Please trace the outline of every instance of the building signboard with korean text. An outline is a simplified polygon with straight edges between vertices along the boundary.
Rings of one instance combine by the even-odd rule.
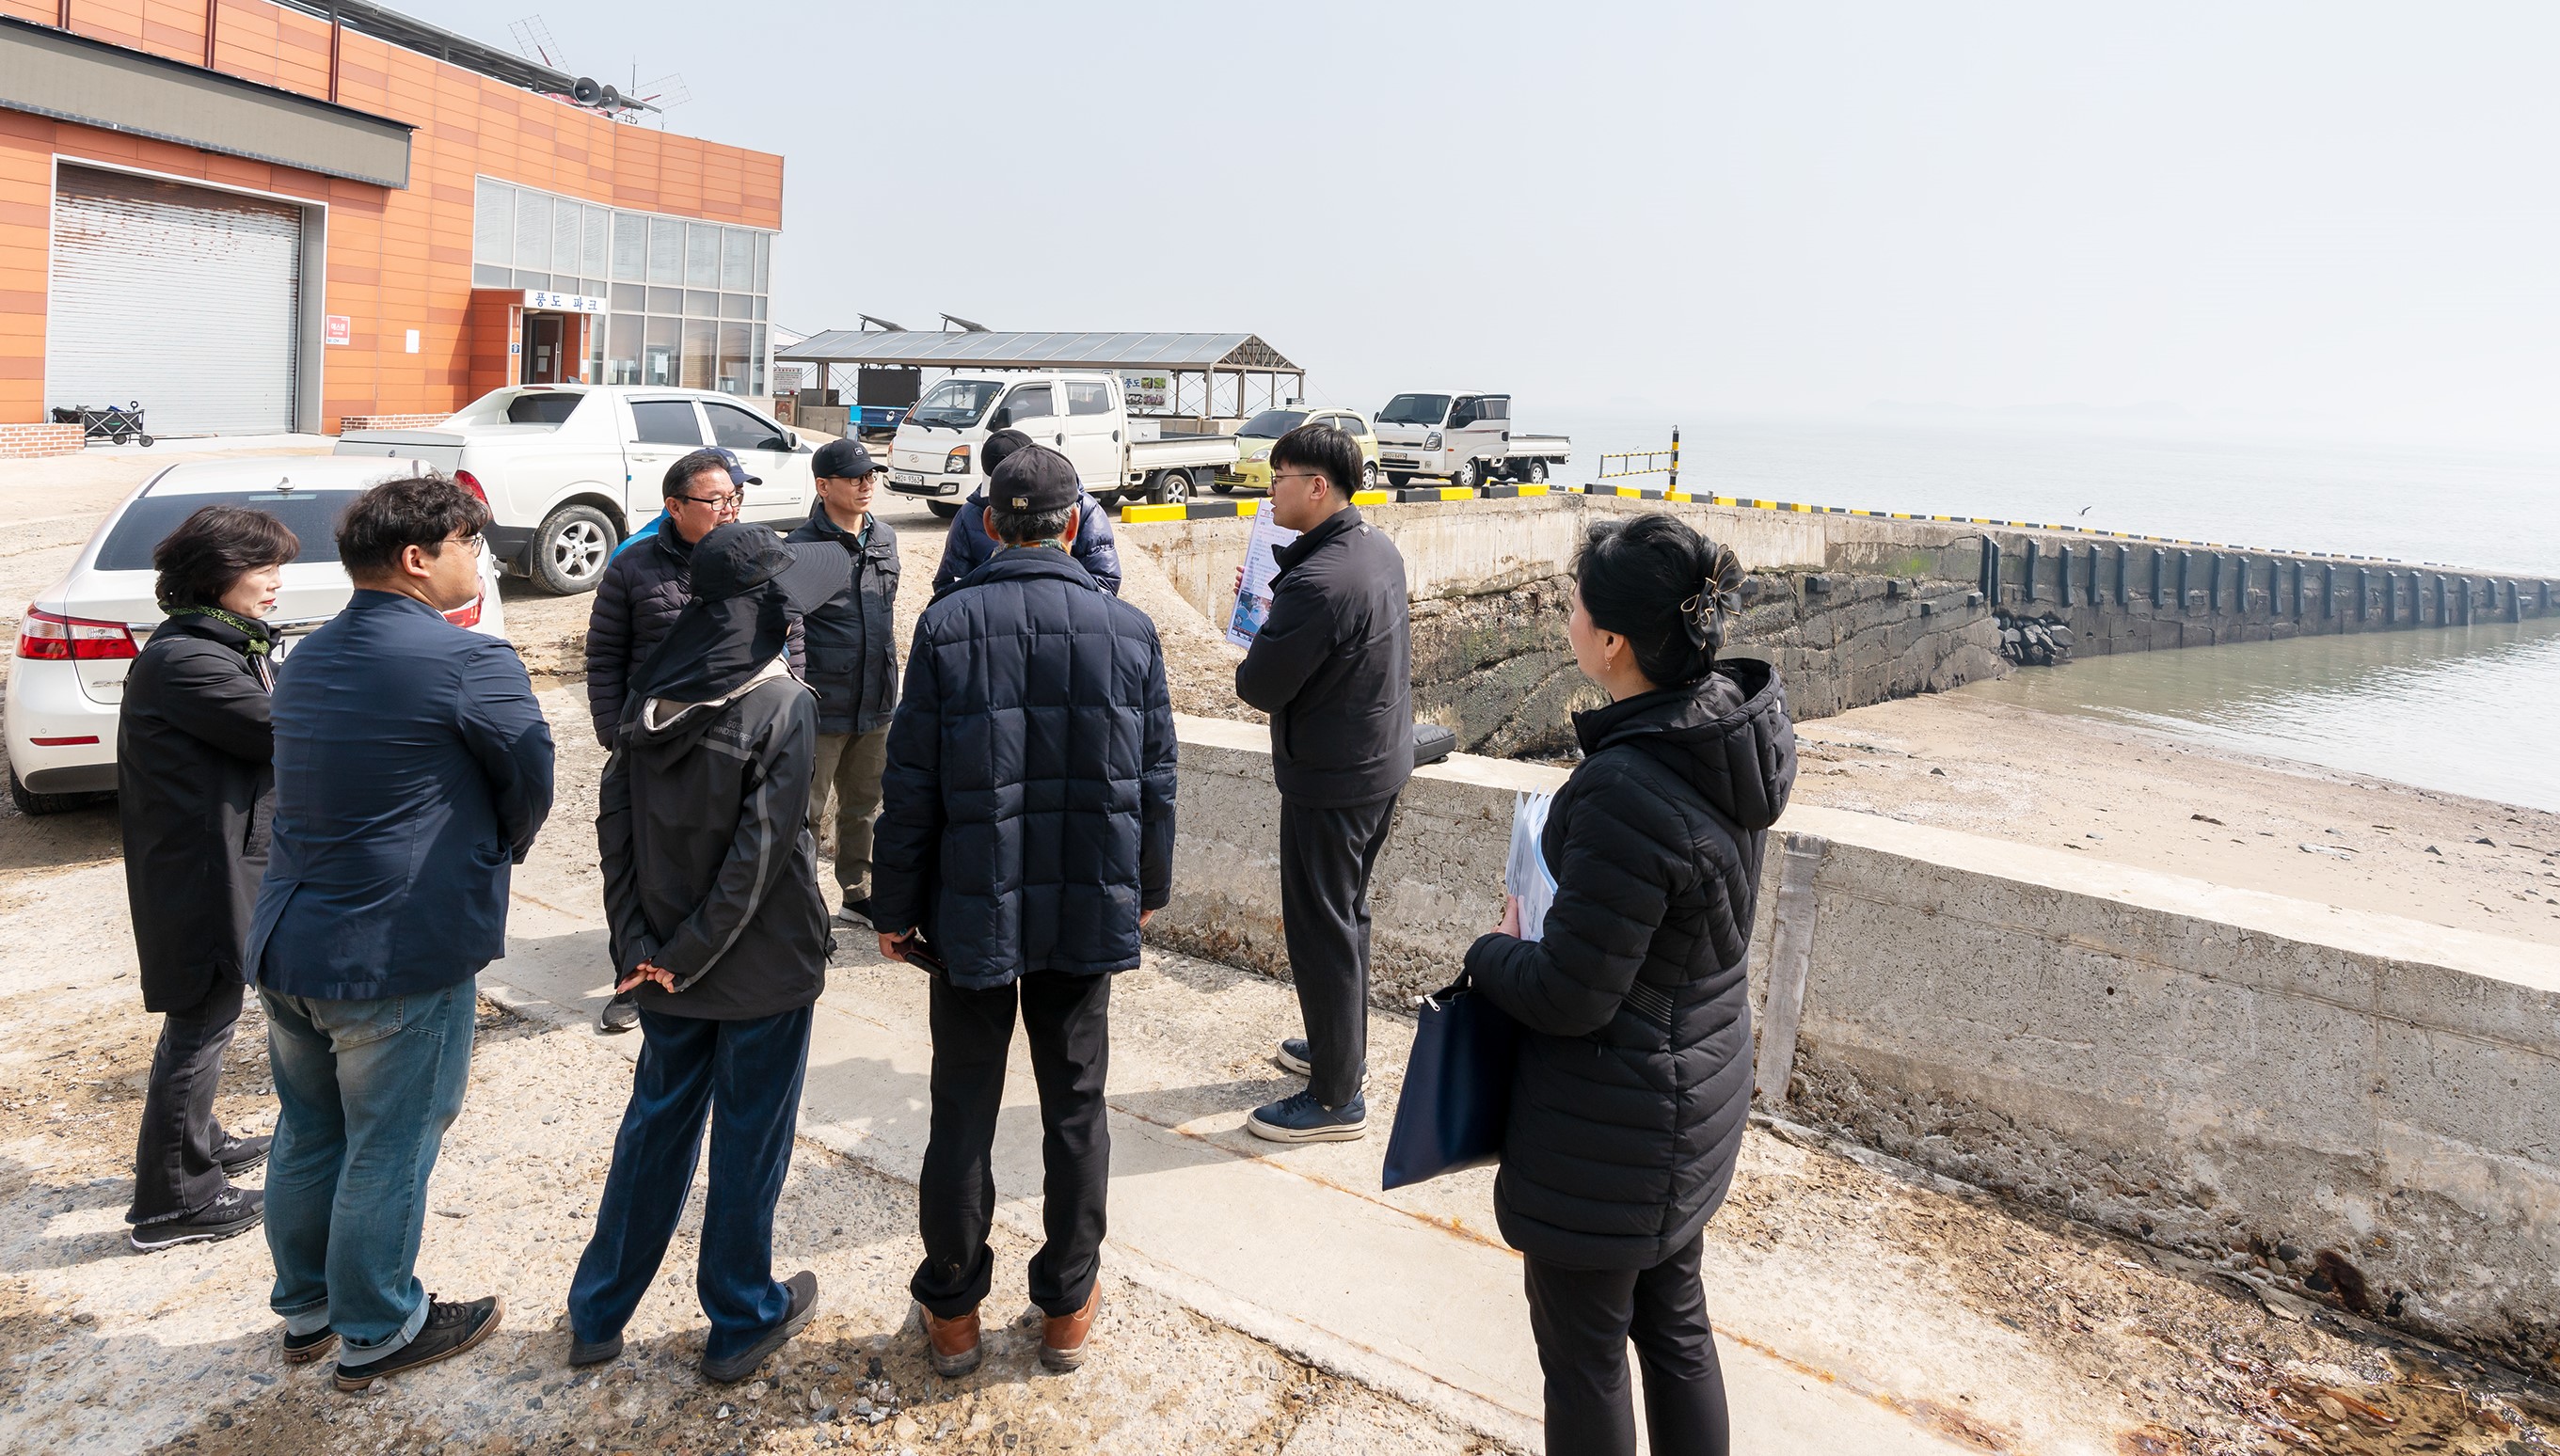
[[[584,314],[602,314],[606,312],[606,300],[601,297],[529,289],[524,291],[524,309],[551,312],[572,312]]]

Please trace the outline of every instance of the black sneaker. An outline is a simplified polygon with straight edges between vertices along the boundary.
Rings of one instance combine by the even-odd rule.
[[[215,1158],[228,1177],[236,1177],[255,1169],[267,1160],[273,1140],[271,1134],[245,1135],[231,1132],[215,1150]]]
[[[849,899],[845,901],[835,918],[839,923],[864,929],[875,929],[872,914],[873,902],[869,896],[858,899]]]
[[[263,1195],[261,1190],[229,1187],[203,1208],[178,1219],[161,1221],[132,1228],[127,1237],[132,1247],[139,1251],[152,1251],[188,1242],[221,1240],[247,1231],[261,1223]]]
[[[1278,1065],[1287,1071],[1302,1076],[1312,1075],[1311,1051],[1307,1039],[1294,1037],[1281,1040],[1275,1059]]]
[[[342,1354],[332,1381],[338,1390],[349,1392],[363,1391],[376,1379],[433,1364],[466,1352],[497,1331],[503,1319],[503,1298],[494,1295],[465,1303],[443,1302],[428,1294],[428,1316],[412,1340],[397,1352],[377,1360],[351,1367]]]
[[[746,1379],[772,1354],[795,1335],[813,1318],[817,1308],[818,1283],[814,1272],[803,1270],[784,1283],[791,1300],[783,1320],[747,1350],[734,1357],[719,1361],[705,1360],[701,1368],[705,1379],[720,1383],[731,1383]]]
[[[334,1352],[338,1343],[338,1337],[333,1328],[325,1326],[318,1330],[298,1336],[288,1331],[283,1334],[281,1345],[282,1357],[287,1364],[300,1365],[315,1363]]]
[[[1309,1090],[1261,1106],[1248,1115],[1246,1126],[1255,1135],[1274,1142],[1293,1143],[1360,1139],[1365,1136],[1365,1101],[1358,1095],[1340,1108],[1326,1109]]]
[[[618,993],[611,998],[600,1011],[597,1020],[598,1033],[615,1034],[630,1031],[638,1025],[638,1012],[635,992]]]

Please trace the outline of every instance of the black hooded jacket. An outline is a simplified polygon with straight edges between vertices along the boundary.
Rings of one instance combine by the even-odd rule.
[[[1495,1200],[1501,1232],[1521,1252],[1577,1269],[1649,1268],[1694,1236],[1727,1194],[1747,1116],[1752,1065],[1747,960],[1765,832],[1785,808],[1796,773],[1795,739],[1776,671],[1763,661],[1725,660],[1700,682],[1640,695],[1574,718],[1586,757],[1554,797],[1540,846],[1557,888],[1538,943],[1488,934],[1471,946],[1466,967],[1487,995],[1525,1028]]]
[[[117,760],[124,863],[146,1011],[176,1013],[198,1005],[218,979],[240,979],[245,941],[267,854],[274,796],[269,674],[247,632],[213,617],[184,613],[159,625],[128,672],[119,714]]]

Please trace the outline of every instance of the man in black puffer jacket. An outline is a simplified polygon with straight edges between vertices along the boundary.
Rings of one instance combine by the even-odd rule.
[[[1140,963],[1140,927],[1169,897],[1174,840],[1177,749],[1163,654],[1151,619],[1102,590],[1071,554],[1077,486],[1070,462],[1047,448],[1028,445],[1003,464],[991,485],[990,514],[1007,545],[921,614],[891,729],[878,837],[874,917],[885,956],[930,948],[931,1129],[918,1187],[924,1257],[911,1282],[940,1374],[963,1375],[981,1359],[977,1308],[991,1288],[992,1146],[1018,1005],[1029,1040],[1044,1129],[1046,1242],[1030,1266],[1030,1296],[1047,1315],[1041,1358],[1053,1370],[1080,1363],[1096,1304],[1109,1155],[1104,1103],[1110,974]]]
[[[1797,771],[1794,735],[1775,668],[1754,659],[1715,661],[1724,602],[1741,577],[1732,555],[1666,514],[1596,531],[1577,568],[1577,608],[1570,629],[1578,665],[1615,700],[1573,719],[1585,758],[1551,801],[1539,847],[1555,888],[1537,940],[1520,939],[1517,911],[1471,947],[1465,966],[1481,990],[1524,1029],[1495,1196],[1500,1231],[1523,1255],[1531,1318],[1545,1375],[1549,1452],[1633,1451],[1624,1352],[1631,1335],[1645,1363],[1647,1412],[1656,1450],[1722,1451],[1723,1396],[1700,1285],[1701,1227],[1726,1197],[1747,1118],[1752,1062],[1747,960],[1765,832],[1785,808]]]
[[[946,532],[945,549],[934,576],[933,587],[937,597],[992,557],[999,545],[986,529],[987,489],[983,486],[968,497]],[[1109,514],[1089,492],[1080,492],[1076,503],[1077,520],[1070,553],[1105,591],[1117,596],[1122,578]],[[1035,442],[1021,430],[1007,429],[994,432],[980,449],[984,468],[990,477],[1013,452]]]
[[[841,892],[840,921],[869,930],[872,887],[873,825],[880,799],[887,727],[896,699],[897,658],[892,616],[901,572],[896,531],[871,510],[880,469],[860,442],[839,439],[818,449],[812,467],[819,499],[806,523],[787,538],[793,543],[828,542],[844,549],[854,575],[845,592],[804,618],[807,680],[818,696],[819,736],[808,817],[812,836],[822,836],[831,798],[836,817],[835,875]]]

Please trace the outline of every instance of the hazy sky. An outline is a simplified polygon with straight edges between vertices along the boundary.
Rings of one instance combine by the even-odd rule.
[[[1882,399],[1984,407],[2172,402],[2200,417],[2453,440],[2560,439],[2560,7],[2541,5],[1878,3],[1436,5],[677,4],[670,0],[410,0],[419,15],[498,43],[536,5],[576,69],[615,80],[679,70],[694,94],[670,128],[786,155],[785,230],[776,265],[775,316],[798,330],[853,326],[859,311],[928,328],[942,309],[1001,328],[1251,330],[1309,368],[1316,397],[1373,408],[1401,387],[1509,387],[1524,425],[1552,410],[1857,412]]]

